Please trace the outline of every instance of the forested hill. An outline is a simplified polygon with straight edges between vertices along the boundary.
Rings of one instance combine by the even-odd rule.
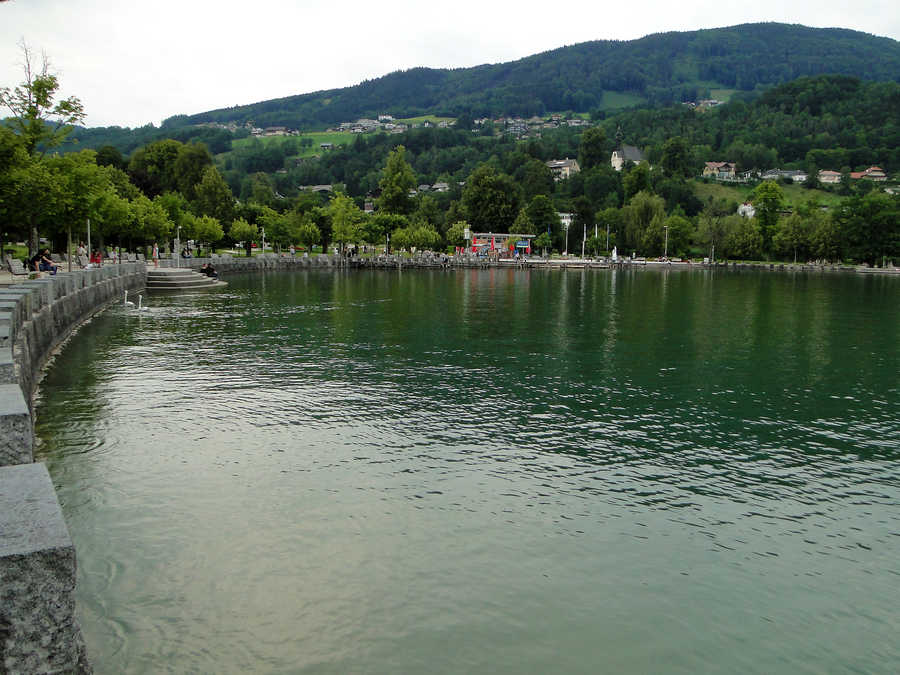
[[[283,126],[309,128],[385,113],[404,118],[426,113],[454,116],[536,115],[560,111],[586,112],[638,104],[666,104],[709,97],[712,89],[751,91],[802,77],[829,73],[850,75],[868,80],[900,81],[900,42],[846,29],[825,29],[773,23],[760,23],[713,29],[655,34],[631,41],[595,41],[564,47],[508,63],[453,70],[420,68],[394,73],[352,87],[299,95],[192,115],[180,115],[165,121],[165,128],[205,122],[253,121],[257,126]]]

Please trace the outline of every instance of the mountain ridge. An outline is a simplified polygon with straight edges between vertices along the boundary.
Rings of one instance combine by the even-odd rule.
[[[316,91],[166,119],[163,128],[210,122],[253,122],[259,126],[315,127],[381,113],[404,117],[426,114],[492,116],[501,114],[528,115],[567,110],[584,113],[604,109],[603,92],[625,94],[645,105],[669,104],[701,97],[712,88],[750,92],[802,77],[829,73],[851,75],[862,79],[900,81],[900,41],[844,28],[820,28],[771,22],[742,24],[720,28],[654,33],[635,40],[595,40],[556,48],[512,61],[461,68],[416,67],[397,71],[347,87]]]

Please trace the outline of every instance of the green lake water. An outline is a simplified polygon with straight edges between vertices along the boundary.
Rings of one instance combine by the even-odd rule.
[[[649,270],[556,272],[499,270],[352,272],[309,271],[230,276],[222,293],[149,297],[150,311],[138,313],[114,306],[81,328],[47,369],[37,406],[38,460],[48,463],[79,558],[78,612],[97,673],[897,673],[900,659],[900,279],[868,275]]]

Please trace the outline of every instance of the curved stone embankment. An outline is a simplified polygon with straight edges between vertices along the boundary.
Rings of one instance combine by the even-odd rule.
[[[82,270],[0,287],[0,672],[56,672],[91,673],[81,633],[74,616],[75,552],[46,466],[33,463],[34,432],[31,401],[42,369],[53,352],[83,321],[124,296],[124,291],[144,288],[147,273],[143,263],[128,263],[96,269]]]

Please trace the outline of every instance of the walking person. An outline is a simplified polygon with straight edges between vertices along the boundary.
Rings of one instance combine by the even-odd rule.
[[[155,267],[158,268],[159,266],[159,251],[157,242],[154,242],[153,244],[151,256]]]

